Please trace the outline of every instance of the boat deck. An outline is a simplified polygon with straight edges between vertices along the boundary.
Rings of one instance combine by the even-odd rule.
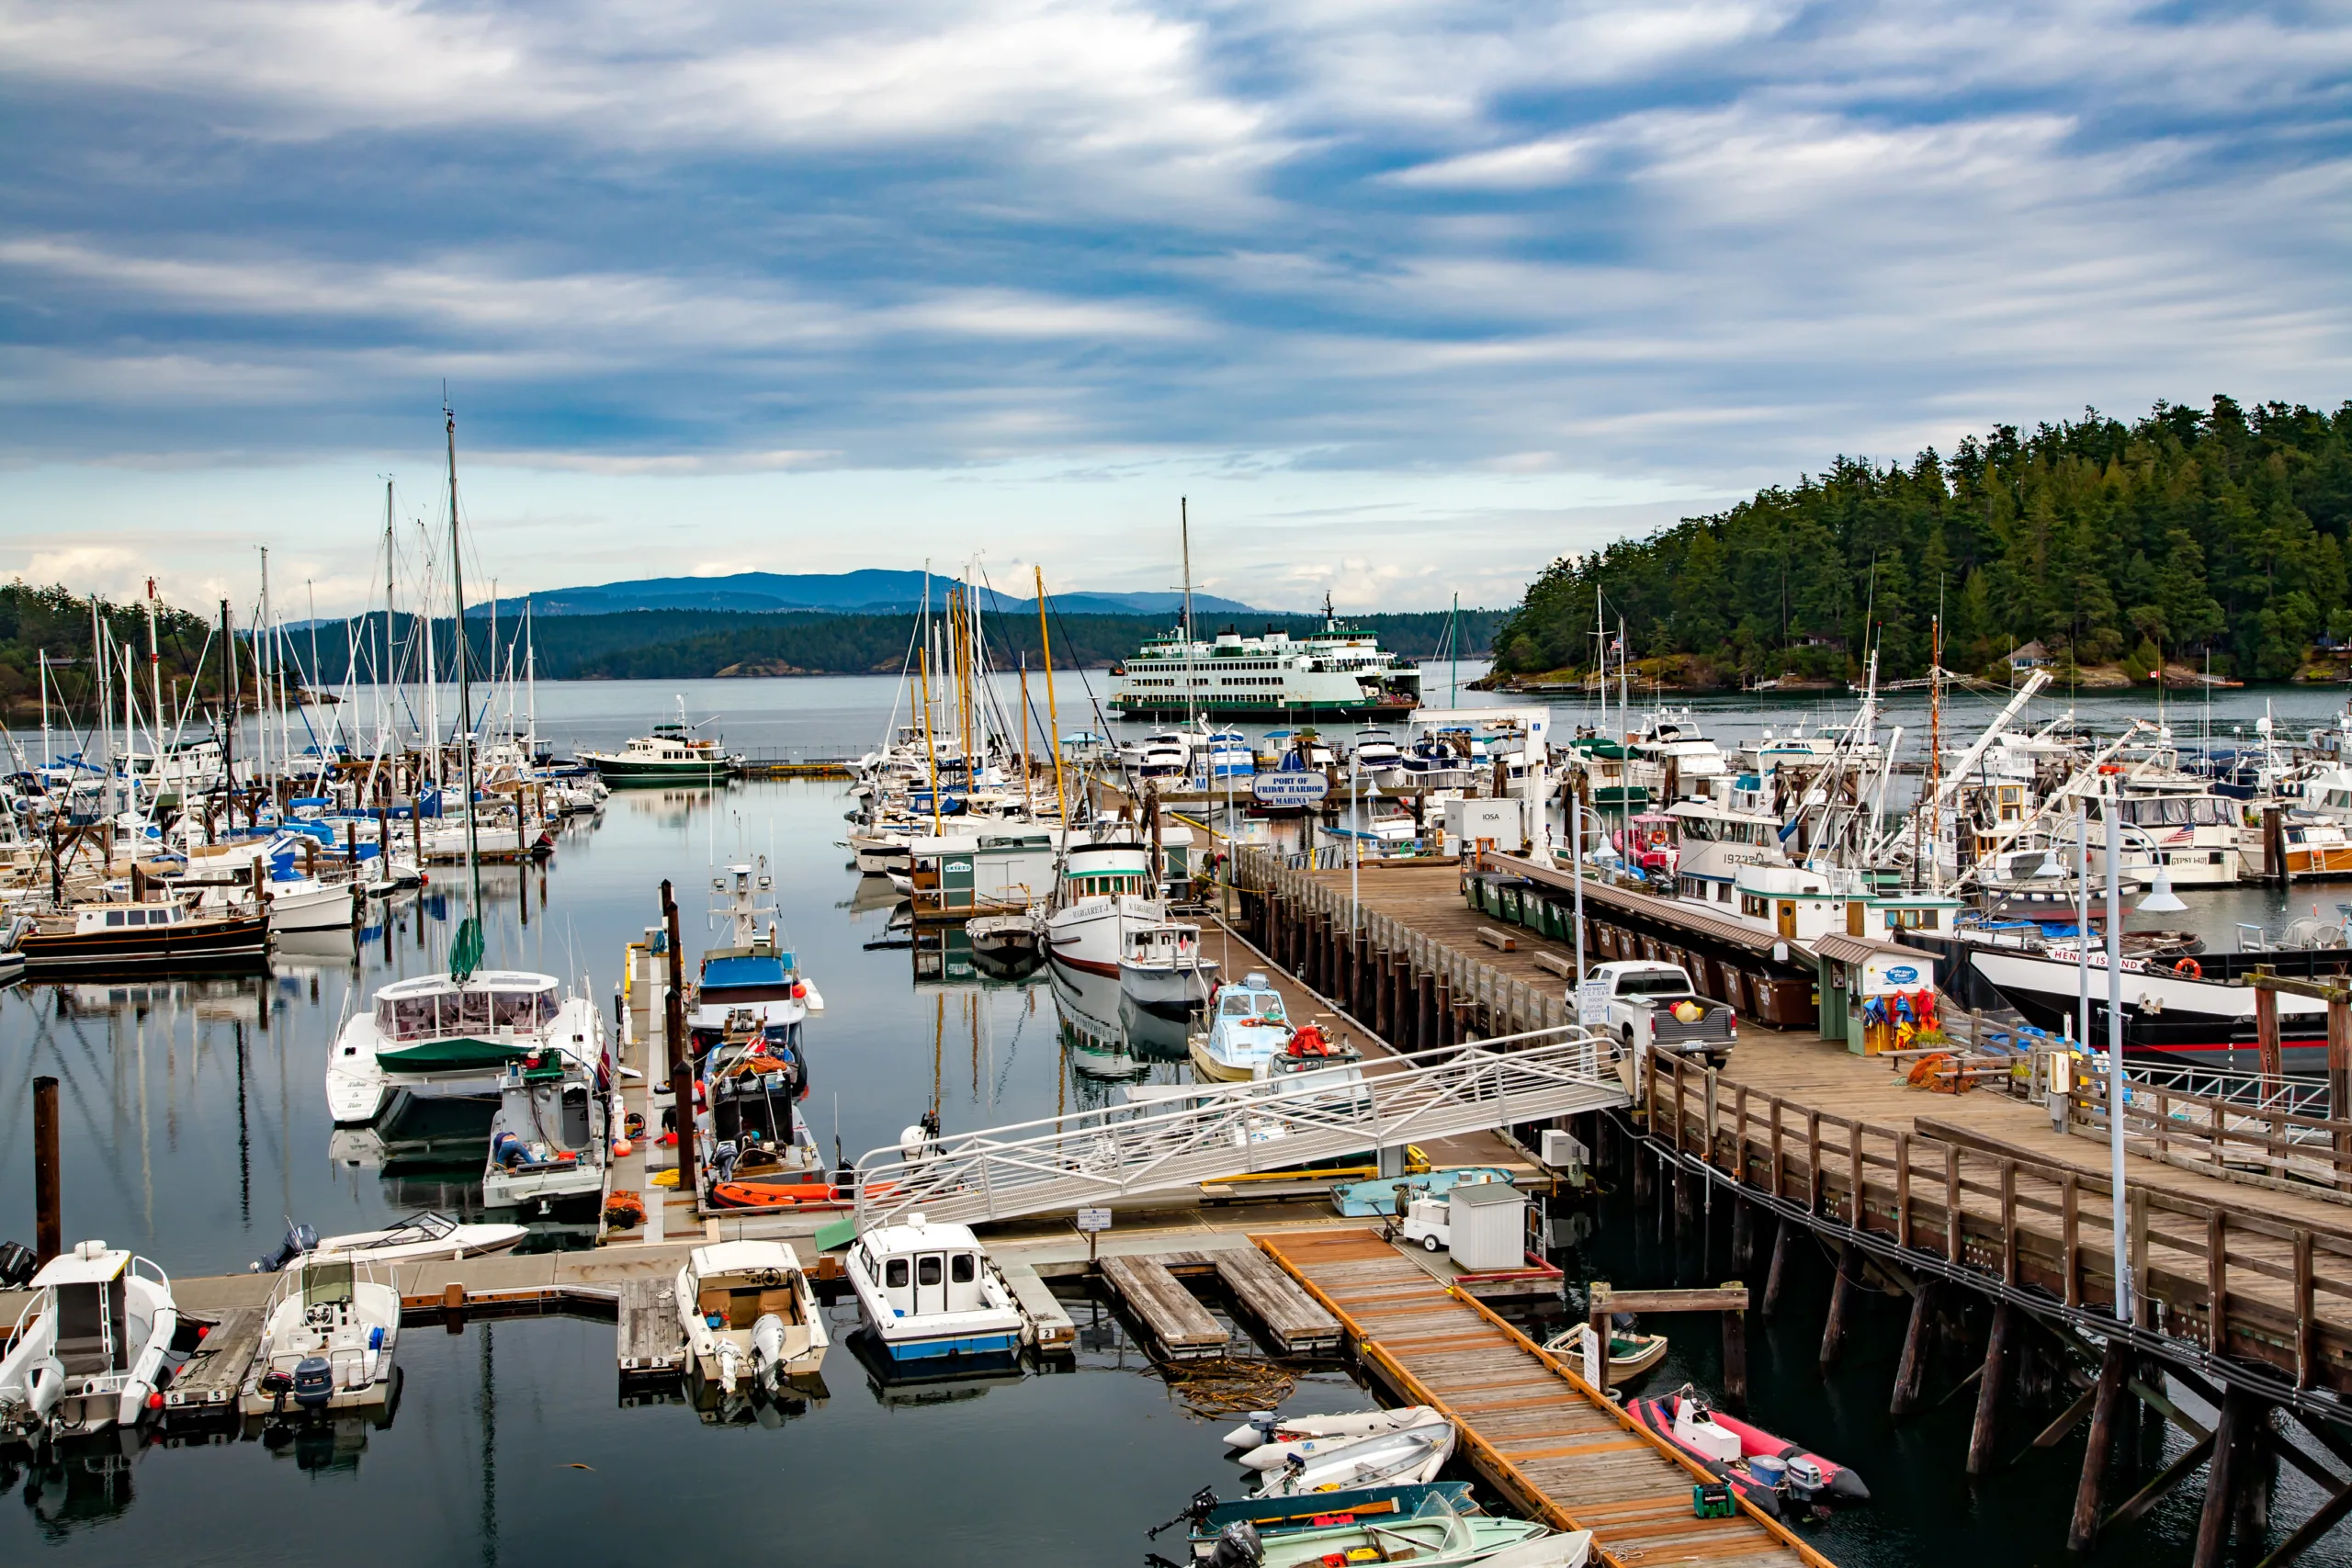
[[[1702,1563],[1713,1568],[1831,1568],[1825,1558],[1744,1501],[1730,1518],[1694,1517],[1692,1486],[1708,1477],[1495,1314],[1449,1290],[1372,1230],[1349,1228],[1261,1235],[1257,1244],[1337,1315],[1363,1362],[1401,1398],[1438,1407],[1458,1424],[1460,1446],[1481,1473],[1525,1513],[1562,1529],[1591,1529],[1600,1557],[1612,1568],[1656,1568]]]

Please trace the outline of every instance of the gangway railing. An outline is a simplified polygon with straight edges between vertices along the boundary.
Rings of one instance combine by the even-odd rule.
[[[1094,1205],[1233,1177],[1329,1161],[1332,1158],[1629,1103],[1617,1066],[1621,1047],[1605,1033],[1570,1025],[1245,1083],[1202,1086],[1197,1097],[1104,1108],[942,1138],[911,1151],[897,1145],[870,1151],[859,1160],[856,1218],[860,1231],[915,1210],[931,1219],[968,1224]]]

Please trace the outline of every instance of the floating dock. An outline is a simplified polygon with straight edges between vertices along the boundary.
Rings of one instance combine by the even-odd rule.
[[[1338,1318],[1364,1364],[1401,1399],[1437,1407],[1458,1424],[1460,1446],[1482,1474],[1522,1512],[1561,1529],[1591,1529],[1600,1557],[1612,1568],[1666,1568],[1676,1563],[1726,1568],[1830,1568],[1825,1558],[1743,1500],[1732,1517],[1695,1517],[1691,1488],[1711,1476],[1646,1432],[1568,1369],[1491,1311],[1450,1291],[1372,1230],[1348,1228],[1260,1235],[1256,1244]]]

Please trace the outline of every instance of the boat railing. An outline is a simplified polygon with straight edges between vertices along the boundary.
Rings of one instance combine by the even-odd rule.
[[[1337,1072],[1216,1086],[1179,1104],[1153,1101],[1106,1107],[940,1139],[911,1159],[896,1145],[868,1152],[858,1163],[857,1220],[861,1230],[910,1210],[961,1223],[1001,1219],[1188,1187],[1212,1180],[1626,1103],[1616,1063],[1622,1047],[1604,1032],[1567,1024],[1367,1063],[1362,1075]]]
[[[170,1290],[170,1280],[168,1276],[160,1267],[142,1256],[133,1254],[127,1267],[130,1274],[144,1279],[161,1287],[168,1293]]]

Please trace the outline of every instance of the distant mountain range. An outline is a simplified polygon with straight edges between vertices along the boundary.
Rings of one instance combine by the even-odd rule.
[[[736,573],[723,576],[654,578],[541,592],[502,599],[497,609],[502,618],[520,614],[526,599],[535,615],[597,615],[650,610],[694,610],[768,613],[811,610],[849,614],[904,614],[922,607],[927,577],[923,572],[869,569],[834,574]],[[1078,592],[1053,595],[1052,604],[1062,615],[1171,615],[1182,603],[1180,592],[1114,593]],[[1196,616],[1276,615],[1221,597],[1195,592],[1193,603]],[[1035,612],[1035,600],[1016,598],[982,586],[975,591],[983,608],[1000,612]],[[961,586],[954,578],[930,577],[931,604],[939,608],[949,590]],[[492,614],[485,604],[469,608],[469,617]]]

